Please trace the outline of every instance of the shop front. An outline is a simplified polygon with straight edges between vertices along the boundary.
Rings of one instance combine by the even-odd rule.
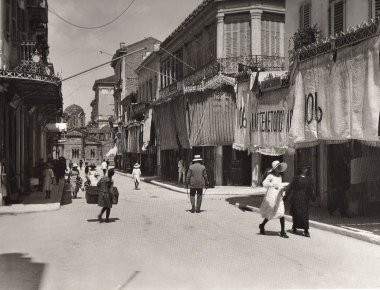
[[[328,207],[333,200],[343,200],[351,214],[365,213],[364,208],[377,200],[376,187],[380,179],[372,168],[377,168],[379,138],[380,86],[377,80],[380,78],[379,50],[380,38],[376,36],[357,43],[300,61],[297,65],[292,83],[294,83],[294,110],[290,135],[291,145],[297,149],[297,162],[312,164],[312,173],[321,204]]]

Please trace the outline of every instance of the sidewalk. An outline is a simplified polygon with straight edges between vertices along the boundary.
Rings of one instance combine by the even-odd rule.
[[[45,199],[45,193],[40,191],[32,192],[28,195],[21,196],[21,202],[17,203],[7,206],[0,206],[0,215],[11,214],[30,213],[37,212],[52,211],[59,210],[61,206],[61,202],[64,184],[64,179],[61,179],[58,184],[59,185],[53,184],[52,190],[50,199]]]
[[[330,216],[326,209],[320,207],[316,204],[312,204],[310,208],[310,225],[311,227],[347,236],[375,244],[380,245],[380,213],[367,216],[356,216],[349,218],[341,218],[337,212],[334,216]],[[266,190],[261,187],[253,188],[249,187],[229,186],[218,186],[214,188],[207,189],[206,195],[227,195],[226,201],[231,204],[236,206],[241,210],[259,213],[259,209],[261,202]],[[173,182],[165,181],[157,177],[145,177],[140,180],[181,193],[186,194],[186,189]],[[286,203],[286,214],[285,218],[289,224],[292,222],[292,218],[289,214],[289,207]],[[132,178],[131,174],[115,171],[121,175]]]
[[[208,188],[205,193],[207,195],[229,195],[227,196],[236,195],[262,195],[265,193],[265,189],[261,188],[262,187],[257,188],[253,188],[248,186],[216,186],[213,188]],[[153,184],[170,190],[185,194],[187,194],[186,188],[175,182],[164,180],[158,177],[152,176],[154,177],[142,177],[141,180],[145,182]],[[116,170],[118,174],[132,178],[132,174],[126,173]]]

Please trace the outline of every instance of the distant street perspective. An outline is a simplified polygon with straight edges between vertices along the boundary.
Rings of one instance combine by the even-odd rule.
[[[216,289],[347,289],[380,288],[380,0],[80,0],[0,0],[0,290],[31,290]]]

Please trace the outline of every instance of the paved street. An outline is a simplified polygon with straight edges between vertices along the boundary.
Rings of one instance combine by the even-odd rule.
[[[55,212],[0,216],[0,227],[2,235],[0,242],[0,289],[7,289],[241,289],[264,288],[373,288],[380,287],[379,269],[380,265],[380,253],[379,246],[327,232],[311,229],[312,239],[289,234],[290,239],[282,239],[277,235],[280,227],[278,220],[269,222],[267,226],[268,236],[258,235],[258,225],[262,219],[255,213],[242,211],[225,200],[228,196],[206,196],[203,205],[204,212],[197,214],[188,213],[189,203],[186,195],[174,192],[142,182],[140,191],[132,190],[134,183],[127,177],[115,175],[115,183],[121,194],[119,204],[112,209],[111,216],[113,222],[99,224],[96,219],[99,209],[96,205],[87,205],[84,196],[84,192],[80,192],[81,198]]]

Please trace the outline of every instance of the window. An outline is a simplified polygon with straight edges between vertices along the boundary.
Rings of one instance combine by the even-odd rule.
[[[226,58],[230,57],[234,57],[247,55],[251,55],[251,38],[250,15],[246,14],[236,15],[226,16],[225,20],[224,29],[224,52]]]
[[[380,0],[369,0],[369,18],[375,18],[380,17]]]
[[[261,54],[267,56],[284,56],[284,48],[283,44],[284,40],[284,27],[285,19],[284,15],[280,14],[268,13],[263,13],[261,23]]]
[[[90,156],[93,160],[95,157],[95,151],[96,150],[92,149],[90,151]]]
[[[329,19],[328,23],[329,27],[329,33],[332,34],[338,33],[345,30],[345,23],[346,19],[345,10],[345,0],[330,0],[330,4],[328,14]]]
[[[299,19],[300,23],[299,24],[299,28],[302,29],[307,28],[311,26],[311,3],[312,2],[308,1],[303,3],[302,4],[299,11]]]
[[[72,149],[72,159],[79,158],[79,149]]]
[[[216,29],[216,25],[214,24],[207,28],[207,36],[208,40],[207,45],[206,59],[206,63],[210,62],[211,60],[216,59],[217,48]]]

